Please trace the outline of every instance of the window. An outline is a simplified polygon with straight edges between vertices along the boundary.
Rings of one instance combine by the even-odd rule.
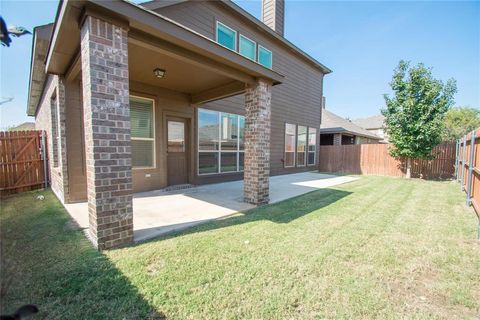
[[[243,116],[204,109],[198,109],[198,175],[234,172],[238,172],[243,170],[244,154],[244,136],[245,120]]]
[[[242,55],[254,61],[256,60],[256,43],[248,38],[240,34],[239,53]]]
[[[59,139],[58,120],[58,108],[56,95],[52,96],[50,101],[51,109],[51,117],[52,139],[52,143],[53,163],[53,167],[58,167],[59,163],[58,158]]]
[[[296,129],[296,125],[287,123],[285,125],[285,147],[284,166],[287,167],[293,167],[295,164],[295,143]]]
[[[271,69],[272,67],[272,52],[269,50],[260,45],[259,44],[258,53],[258,63],[266,67]]]
[[[216,32],[217,42],[221,45],[229,49],[236,51],[237,43],[236,44],[237,39],[237,35],[236,31],[217,21],[216,30]]]
[[[308,149],[307,164],[310,165],[315,165],[316,163],[316,158],[317,138],[316,129],[314,128],[309,128],[308,135]]]
[[[154,161],[154,105],[153,101],[154,100],[136,97],[130,97],[130,108],[131,130],[131,142],[132,164],[132,168],[150,168],[155,166]]]
[[[306,154],[307,134],[307,127],[303,126],[298,126],[297,133],[297,165],[298,167],[305,166],[306,162]]]

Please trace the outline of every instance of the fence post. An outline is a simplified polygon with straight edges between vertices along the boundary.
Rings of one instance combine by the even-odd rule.
[[[473,130],[471,134],[470,145],[469,163],[468,161],[469,168],[468,172],[467,189],[467,200],[466,202],[469,207],[471,204],[472,181],[473,169],[474,165],[473,164],[474,159],[475,143],[475,138],[476,140],[475,134],[475,130]]]
[[[462,158],[461,175],[461,189],[462,191],[466,190],[464,188],[465,170],[466,151],[466,143],[467,139],[466,138],[467,136],[465,135],[463,139],[463,147]]]
[[[41,138],[41,154],[43,162],[44,180],[44,184],[45,188],[48,188],[48,179],[47,160],[48,162],[46,155],[46,144],[45,131],[42,131]]]
[[[457,139],[456,142],[455,159],[455,180],[458,181],[458,175],[459,157],[459,139]]]

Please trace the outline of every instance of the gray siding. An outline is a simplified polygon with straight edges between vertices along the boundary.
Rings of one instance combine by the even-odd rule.
[[[159,9],[159,13],[180,23],[191,29],[196,31],[209,38],[215,40],[215,25],[217,20],[227,25],[267,48],[273,52],[273,70],[285,76],[284,82],[274,87],[272,95],[271,174],[278,174],[312,170],[312,167],[284,168],[282,160],[284,156],[284,140],[285,122],[313,127],[319,130],[321,117],[322,77],[322,72],[308,63],[266,32],[259,30],[254,24],[225,8],[218,2],[190,1]],[[202,107],[241,114],[244,114],[244,98],[237,96],[206,104]]]

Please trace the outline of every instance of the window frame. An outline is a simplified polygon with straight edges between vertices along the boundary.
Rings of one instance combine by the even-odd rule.
[[[284,125],[284,168],[295,168],[296,166],[296,156],[297,140],[296,135],[297,137],[297,124],[296,124],[285,122]],[[287,165],[286,162],[286,156],[287,152],[286,148],[287,146],[286,142],[287,132],[287,125],[291,125],[295,127],[294,140],[293,152],[292,151],[288,151],[288,153],[293,153],[293,163],[292,165]]]
[[[306,159],[308,151],[308,126],[302,125],[297,125],[296,128],[296,140],[295,157],[296,167],[305,167],[307,163],[307,159]],[[299,153],[300,154],[298,150],[299,142],[299,131],[300,127],[305,128],[305,146],[304,144],[305,150],[303,151],[304,157],[304,159],[303,164],[299,164],[298,157]]]
[[[240,154],[245,153],[245,150],[240,150],[240,121],[241,117],[246,118],[243,115],[225,112],[204,108],[197,108],[197,113],[196,117],[197,125],[196,136],[197,134],[196,162],[197,176],[208,176],[226,174],[237,174],[242,172],[245,170],[240,170]],[[232,171],[222,172],[221,164],[222,156],[222,146],[221,140],[222,130],[222,114],[231,115],[237,116],[237,143],[236,150],[227,150],[223,151],[223,153],[234,153],[237,155],[236,160],[236,170]],[[199,122],[199,115],[201,110],[212,111],[217,113],[218,127],[218,137],[219,143],[218,150],[204,150],[200,149],[200,136],[199,132],[200,128],[198,124]],[[199,154],[201,153],[210,153],[217,154],[217,172],[209,173],[200,173],[200,167]]]
[[[306,165],[309,166],[315,166],[317,162],[317,153],[318,149],[317,145],[319,144],[318,135],[318,131],[317,129],[312,127],[308,127],[307,136],[307,148]],[[315,132],[315,146],[314,144],[315,149],[316,150],[312,151],[309,150],[310,144],[309,145],[310,130],[314,130]],[[312,153],[314,154],[314,160],[312,164],[309,163],[309,154]]]
[[[257,50],[257,44],[255,41],[240,33],[239,36],[239,44],[238,53],[242,56],[252,61],[257,62],[258,53]],[[248,41],[252,42],[254,45],[254,55],[253,59],[241,53],[241,39],[242,37]]]
[[[273,69],[273,52],[267,48],[263,46],[260,44],[258,44],[257,55],[257,60],[258,64],[262,65],[262,66],[271,70]],[[270,52],[270,67],[266,66],[261,63],[260,62],[260,50],[261,48],[269,52]]]
[[[153,144],[152,150],[153,154],[152,161],[152,166],[134,166],[133,163],[133,158],[132,161],[132,170],[141,170],[156,169],[157,165],[156,156],[156,124],[155,103],[155,99],[143,96],[134,95],[130,94],[129,97],[129,102],[131,98],[133,98],[139,100],[147,100],[152,102],[152,120],[153,138],[139,138],[133,137],[131,134],[131,140],[144,141],[152,141],[152,146]],[[131,120],[131,116],[130,114],[130,118]],[[130,105],[129,108],[130,110]]]
[[[215,35],[215,39],[216,43],[220,45],[225,48],[238,53],[238,32],[234,29],[221,22],[217,20],[216,19]],[[234,49],[232,49],[222,44],[218,41],[218,26],[221,25],[229,30],[234,32],[235,36],[234,37]]]

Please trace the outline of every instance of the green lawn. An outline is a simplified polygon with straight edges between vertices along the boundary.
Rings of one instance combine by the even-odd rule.
[[[281,203],[252,210],[246,214],[207,224],[163,238],[123,249],[99,253],[92,248],[81,232],[73,227],[62,207],[50,192],[30,192],[3,200],[0,218],[2,251],[2,289],[1,312],[7,312],[24,303],[35,303],[41,310],[40,318],[59,319],[274,319],[361,318],[399,319],[404,318],[477,318],[480,314],[480,242],[476,240],[477,221],[472,209],[465,206],[464,195],[455,182],[432,182],[376,177],[363,177],[358,181],[332,188],[313,192]],[[45,201],[35,200],[36,194],[45,194]]]

